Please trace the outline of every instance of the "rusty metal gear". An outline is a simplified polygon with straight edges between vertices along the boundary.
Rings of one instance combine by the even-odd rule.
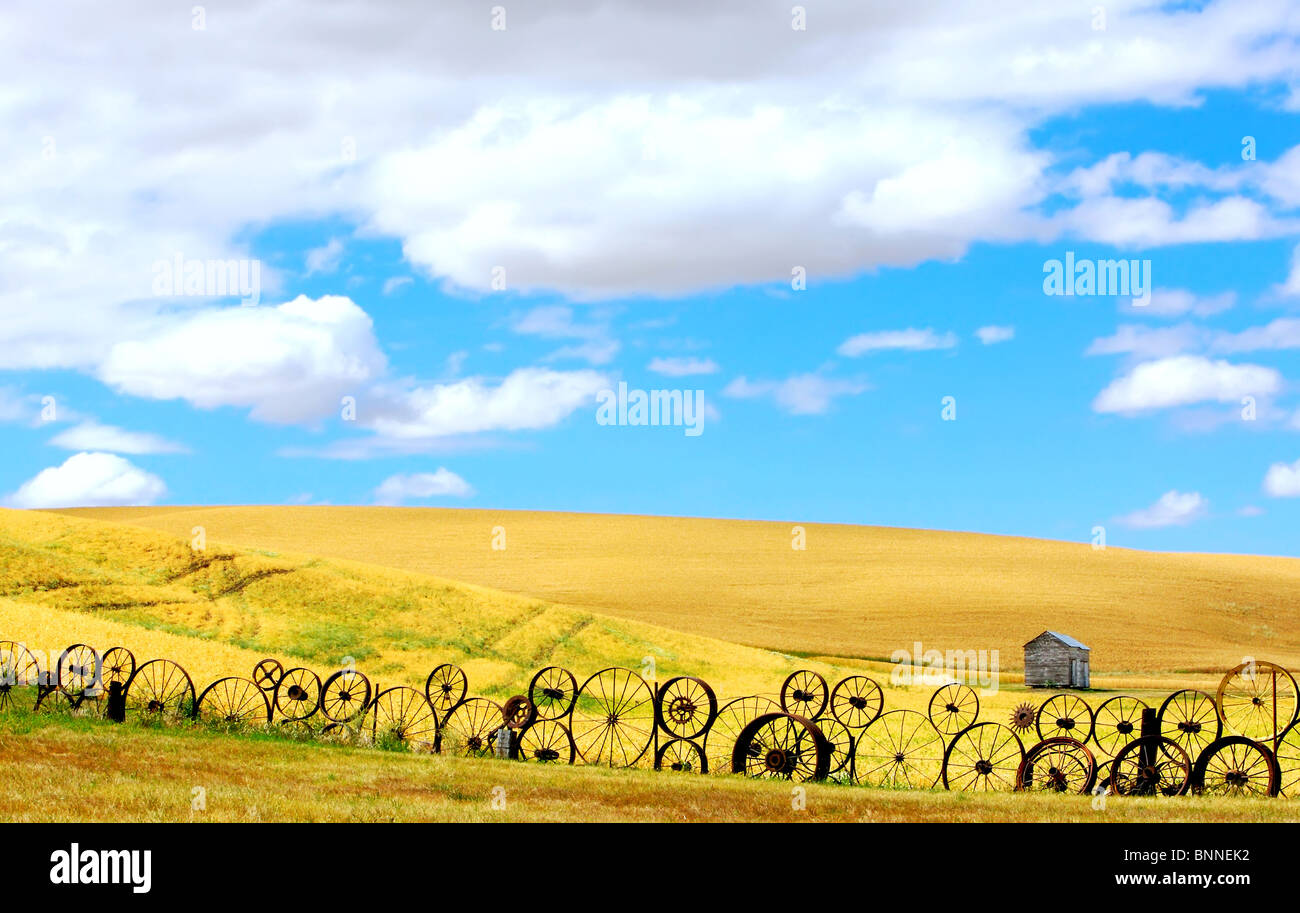
[[[1017,732],[1026,732],[1034,727],[1036,719],[1036,710],[1031,703],[1026,702],[1015,707],[1010,716],[1010,727]]]

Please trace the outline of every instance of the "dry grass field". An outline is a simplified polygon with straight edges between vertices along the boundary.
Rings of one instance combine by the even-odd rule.
[[[788,653],[883,660],[918,641],[938,650],[999,650],[1003,668],[1019,668],[1023,642],[1046,629],[1063,630],[1092,646],[1094,674],[1193,672],[1211,675],[1252,656],[1300,666],[1300,559],[1154,553],[1052,541],[935,531],[807,524],[805,551],[793,550],[790,523],[526,512],[366,507],[285,507],[135,508],[68,511],[74,515],[135,524],[188,540],[192,527],[203,526],[211,542],[371,563],[476,584],[664,628]],[[491,549],[493,527],[505,528],[507,549]]]

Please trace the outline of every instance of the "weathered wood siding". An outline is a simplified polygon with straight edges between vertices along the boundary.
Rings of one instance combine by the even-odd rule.
[[[1044,634],[1025,645],[1025,684],[1031,687],[1090,687],[1089,651],[1068,645],[1049,635]],[[1071,683],[1071,660],[1080,660],[1079,681]]]

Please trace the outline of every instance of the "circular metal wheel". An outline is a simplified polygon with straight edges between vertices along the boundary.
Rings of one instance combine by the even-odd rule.
[[[708,761],[701,747],[693,741],[682,738],[667,742],[660,747],[655,756],[654,769],[686,773],[708,774]]]
[[[928,710],[929,719],[940,732],[946,736],[953,736],[970,726],[977,720],[979,713],[979,701],[976,692],[968,686],[956,683],[951,683],[936,690],[929,701]]]
[[[954,791],[1008,791],[1016,789],[1018,772],[1025,758],[1023,743],[1013,730],[1001,724],[986,722],[968,726],[955,736],[945,752],[942,771],[942,781],[945,788]]]
[[[855,742],[852,732],[842,723],[830,715],[826,715],[814,723],[831,746],[828,775],[833,778],[841,774],[847,777],[851,769],[849,763],[853,756]]]
[[[438,749],[441,753],[460,756],[483,757],[491,756],[494,751],[494,736],[501,729],[503,721],[503,708],[493,700],[477,697],[462,701],[443,719],[439,735]]]
[[[786,678],[780,693],[780,705],[784,712],[811,720],[817,720],[825,710],[829,699],[829,687],[824,677],[817,673],[809,670],[798,670]]]
[[[858,675],[845,678],[836,685],[831,694],[830,703],[832,715],[841,723],[850,729],[862,729],[869,725],[882,712],[884,700],[882,689],[875,681],[865,676]]]
[[[278,660],[271,658],[267,658],[258,662],[253,669],[252,679],[262,691],[274,692],[284,674],[284,668]]]
[[[1295,679],[1286,669],[1273,663],[1260,661],[1238,665],[1224,676],[1217,691],[1216,700],[1220,718],[1228,731],[1253,740],[1271,743],[1296,720],[1299,696]]]
[[[1013,709],[1009,716],[1009,726],[1019,735],[1027,737],[1029,732],[1035,728],[1037,716],[1037,712],[1032,703],[1022,702]]]
[[[1058,737],[1069,737],[1085,743],[1091,738],[1094,720],[1094,714],[1087,702],[1075,695],[1062,693],[1049,698],[1038,710],[1035,723],[1040,740]]]
[[[34,707],[35,712],[43,714],[60,713],[71,713],[74,708],[74,700],[68,694],[57,687],[49,686],[38,687],[38,692]]]
[[[703,736],[714,722],[718,712],[718,703],[714,692],[710,686],[701,679],[692,677],[677,677],[671,679],[661,687],[656,699],[656,708],[660,726],[670,735],[677,739],[693,740]]]
[[[198,718],[206,721],[231,725],[265,724],[270,722],[272,712],[270,703],[264,691],[251,680],[239,677],[228,677],[217,680],[206,687],[198,699]]]
[[[445,715],[466,697],[468,685],[467,676],[460,667],[449,664],[438,665],[430,674],[425,685],[425,695],[430,705],[437,713]]]
[[[1102,703],[1096,711],[1093,729],[1093,741],[1104,754],[1113,758],[1128,744],[1141,736],[1142,712],[1148,708],[1148,704],[1137,698],[1123,695],[1110,698]]]
[[[56,672],[56,686],[75,702],[79,702],[89,688],[97,692],[100,686],[101,662],[99,655],[92,647],[84,644],[75,644],[66,648],[59,657]]]
[[[42,673],[37,659],[24,645],[11,641],[0,641],[0,711],[8,710],[13,701],[15,688],[31,687],[41,684]]]
[[[523,695],[516,695],[509,698],[502,707],[502,720],[507,727],[513,730],[518,730],[524,728],[536,718],[535,709],[529,698]]]
[[[855,752],[856,780],[861,783],[876,786],[915,788],[933,788],[941,778],[945,747],[943,737],[924,714],[909,709],[885,712],[857,736]]]
[[[1057,737],[1037,743],[1027,752],[1018,770],[1016,778],[1016,789],[1023,791],[1041,791],[1077,794],[1087,794],[1091,792],[1096,781],[1097,767],[1095,757],[1083,743],[1067,737]]]
[[[128,681],[125,693],[126,712],[164,719],[175,719],[192,717],[196,709],[196,694],[191,678],[183,668],[174,662],[164,659],[153,659],[139,666]]]
[[[364,728],[369,730],[375,741],[401,743],[416,751],[434,751],[437,745],[439,721],[436,713],[425,695],[411,687],[399,686],[381,692],[372,703]]]
[[[655,722],[654,696],[649,686],[636,672],[622,667],[610,667],[591,676],[580,689],[572,718],[571,729],[578,751],[586,763],[615,767],[629,767],[637,763],[649,748],[654,734]]]
[[[742,728],[733,749],[731,767],[733,773],[742,773],[751,778],[788,780],[803,782],[824,780],[829,772],[831,746],[813,721],[798,715],[782,712],[761,715]]]
[[[1192,764],[1186,751],[1175,740],[1162,736],[1148,736],[1132,741],[1120,751],[1111,764],[1109,789],[1119,795],[1167,797],[1183,795],[1188,789],[1192,771]]]
[[[763,714],[780,712],[780,705],[769,697],[755,695],[738,698],[729,702],[720,709],[714,722],[705,735],[704,747],[710,768],[716,771],[730,770],[731,756],[736,739],[743,728],[754,719]]]
[[[124,647],[118,646],[107,649],[101,658],[101,671],[102,689],[104,693],[108,693],[109,685],[115,682],[125,686],[134,672],[136,667],[135,658],[131,651]]]
[[[577,750],[569,729],[557,720],[543,720],[539,719],[520,731],[512,744],[511,757],[521,760],[543,763],[560,763],[572,765],[577,758]]]
[[[322,693],[320,678],[313,671],[300,667],[296,667],[285,672],[275,687],[274,696],[274,707],[285,720],[306,720],[319,710]]]
[[[336,671],[329,676],[321,687],[320,710],[325,717],[335,723],[348,723],[357,719],[364,713],[370,702],[372,688],[367,676],[357,671],[348,669]]]
[[[1272,753],[1261,743],[1242,736],[1228,736],[1216,740],[1198,757],[1193,768],[1191,781],[1193,792],[1214,796],[1247,796],[1270,797],[1278,794],[1280,783],[1280,771]]]
[[[528,691],[528,698],[535,709],[537,721],[557,720],[569,714],[574,705],[578,690],[576,679],[569,670],[556,666],[551,666],[538,671],[531,680]]]
[[[1279,769],[1279,795],[1286,797],[1300,796],[1300,720],[1290,726],[1276,742],[1275,759]]]
[[[1222,724],[1214,697],[1204,692],[1192,689],[1185,689],[1172,694],[1162,703],[1158,716],[1161,736],[1171,739],[1177,743],[1189,758],[1198,757],[1203,750],[1222,735]]]

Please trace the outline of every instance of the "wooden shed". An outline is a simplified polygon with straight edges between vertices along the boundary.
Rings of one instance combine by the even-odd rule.
[[[1025,684],[1031,687],[1073,688],[1090,688],[1090,648],[1070,636],[1047,630],[1024,645]]]

